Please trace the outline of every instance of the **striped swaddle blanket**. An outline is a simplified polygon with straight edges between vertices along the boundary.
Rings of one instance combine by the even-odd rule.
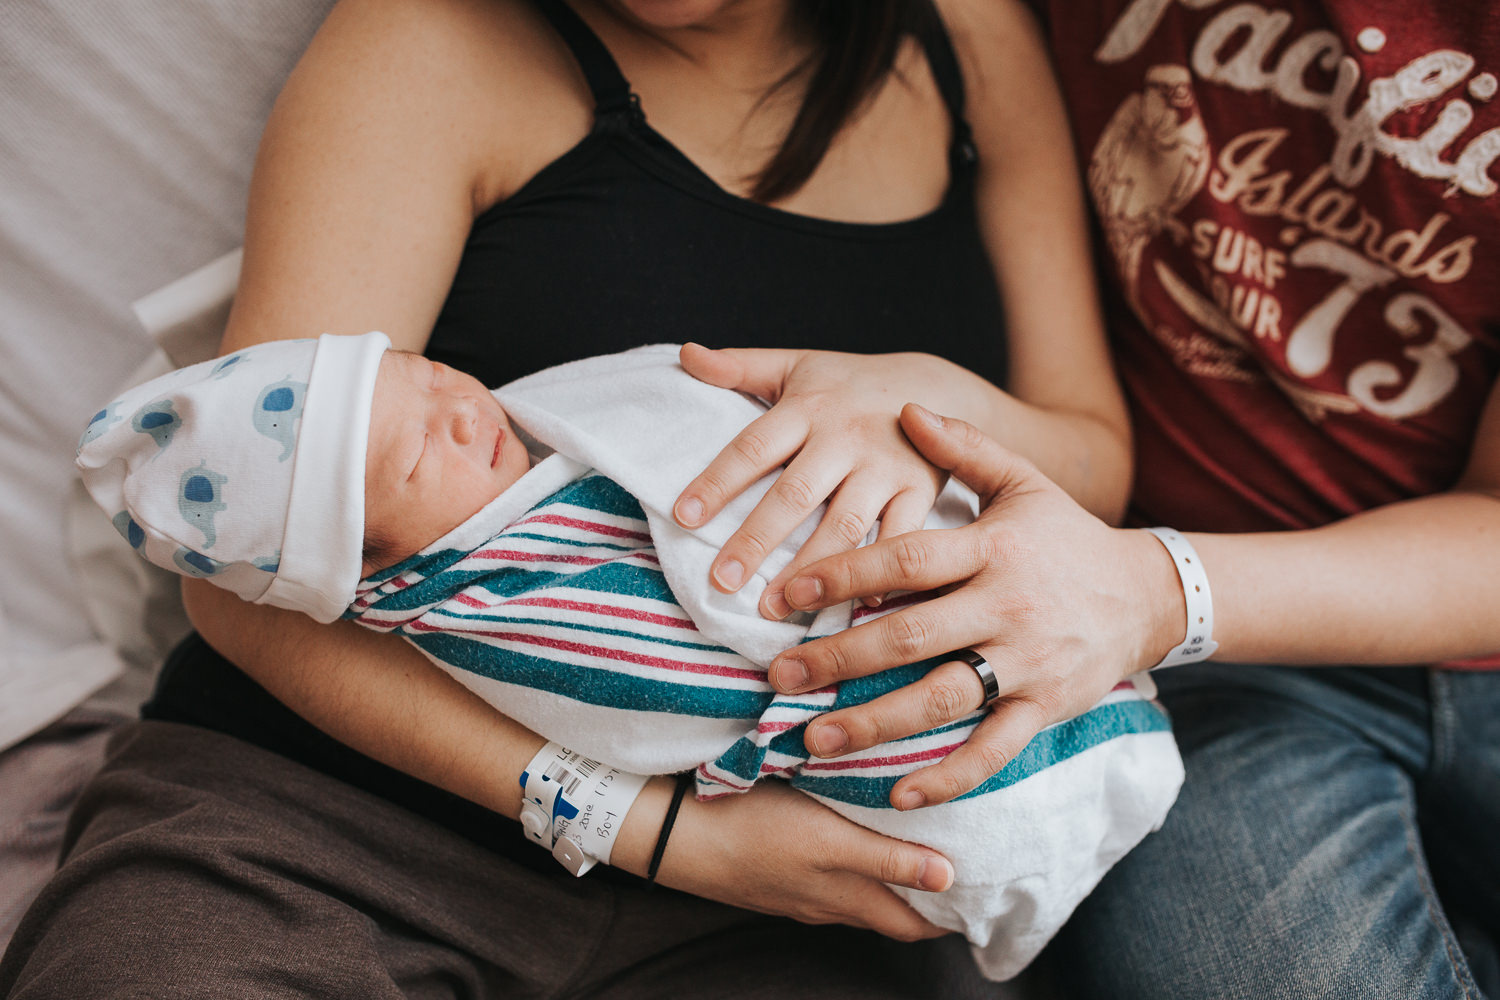
[[[347,617],[375,630],[397,631],[507,714],[561,741],[550,711],[564,698],[591,714],[588,724],[567,723],[567,745],[620,766],[655,774],[696,768],[699,798],[744,791],[761,778],[777,776],[822,799],[886,810],[891,787],[902,774],[933,762],[963,743],[984,714],[978,712],[945,727],[836,760],[809,759],[801,738],[807,721],[835,707],[870,700],[936,664],[930,661],[801,696],[778,695],[767,682],[765,668],[704,637],[675,598],[663,574],[644,513],[633,497],[605,476],[591,472],[560,489],[471,552],[437,545],[363,582]],[[1166,714],[1129,682],[1084,716],[1046,730],[1011,764],[970,796],[985,795],[1123,733],[1166,731]],[[873,615],[886,613],[915,598],[891,600]]]
[[[668,516],[677,493],[761,406],[741,396],[697,383],[675,366],[675,352],[651,349],[561,366],[497,392],[519,430],[548,456],[488,507],[419,554],[363,582],[346,616],[372,628],[401,633],[448,673],[512,719],[579,752],[640,773],[696,772],[699,798],[735,794],[768,777],[782,778],[865,827],[942,850],[955,864],[956,884],[941,895],[895,889],[930,921],[966,934],[986,975],[1007,979],[1030,961],[1109,867],[1163,820],[1182,780],[1180,758],[1148,677],[1124,683],[1084,715],[1045,730],[1006,768],[960,800],[903,814],[889,806],[888,793],[899,776],[935,761],[962,744],[983,715],[977,712],[954,724],[834,760],[810,759],[801,742],[807,721],[837,706],[866,702],[919,676],[933,663],[913,664],[808,695],[780,696],[766,682],[766,666],[777,651],[921,598],[897,598],[873,613],[844,606],[785,622],[766,622],[755,612],[760,590],[807,535],[794,536],[738,594],[722,595],[708,585],[708,565],[726,536],[765,490],[762,483],[709,525],[689,533]],[[972,507],[960,496],[936,524],[972,516]]]

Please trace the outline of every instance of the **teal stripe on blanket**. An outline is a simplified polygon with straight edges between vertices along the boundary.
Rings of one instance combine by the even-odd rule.
[[[771,754],[785,755],[793,760],[806,759],[807,752],[803,743],[806,725],[805,721],[779,733],[769,740],[764,748],[759,745],[750,737],[742,737],[711,763],[717,768],[746,784],[752,783],[760,778],[763,765]]]
[[[768,686],[763,690],[726,689],[658,681],[509,650],[499,657],[497,648],[481,641],[443,633],[424,633],[406,637],[443,663],[503,682],[550,692],[590,704],[635,711],[652,711],[720,719],[739,719],[751,726],[772,699],[774,693]]]
[[[522,531],[506,531],[495,539],[523,539],[581,548],[595,548],[626,552],[635,552],[649,547],[649,543],[619,544],[603,541],[596,536],[585,539],[576,539],[550,534],[545,534]]]
[[[601,474],[593,473],[564,487],[533,509],[530,516],[540,512],[548,503],[559,502],[587,508],[618,517],[633,518],[642,522],[641,530],[645,530],[645,513],[637,500],[620,486]]]
[[[881,671],[867,676],[845,680],[840,683],[834,710],[852,705],[865,704],[878,697],[914,683],[945,661],[945,657],[938,656],[903,666]]]
[[[502,616],[486,611],[460,614],[444,608],[443,613],[445,618],[462,620],[476,625],[486,624],[492,627],[527,625],[533,625],[591,634],[614,636],[652,644],[702,652],[709,652],[733,655],[733,651],[721,645],[669,639],[653,634],[645,634],[624,629],[609,628],[599,625],[553,619],[529,618],[507,615]]]
[[[470,586],[480,585],[501,598],[514,597],[555,587],[573,588],[607,594],[628,596],[656,601],[676,607],[676,601],[659,568],[611,561],[579,572],[561,572],[508,565],[473,571],[452,570],[417,582],[401,591],[380,596],[370,610],[382,612],[402,612],[425,608],[442,602]]]
[[[568,484],[538,503],[526,516],[531,517],[544,513],[547,507],[561,503],[640,522],[626,529],[644,533],[648,531],[644,511],[632,496],[610,480],[597,473]],[[469,554],[461,550],[446,549],[433,552],[417,553],[394,565],[371,575],[367,580],[382,583],[407,572],[418,570],[425,576],[431,577]],[[516,531],[515,537],[549,540],[549,536],[537,535]],[[601,547],[620,548],[612,543],[601,543]],[[512,533],[503,531],[496,537],[508,537]]]
[[[1138,733],[1167,732],[1170,726],[1166,713],[1157,705],[1144,701],[1122,701],[1096,707],[1083,715],[1039,733],[1008,766],[960,799],[965,799],[994,792],[1015,784],[1073,756],[1121,736]],[[876,809],[892,808],[889,801],[890,793],[899,776],[868,777],[801,772],[792,778],[791,783],[805,792],[833,800]]]

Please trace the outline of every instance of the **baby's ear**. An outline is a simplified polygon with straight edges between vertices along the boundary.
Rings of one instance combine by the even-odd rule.
[[[386,546],[383,540],[372,534],[367,534],[362,547],[360,577],[365,579],[384,567],[383,559]]]

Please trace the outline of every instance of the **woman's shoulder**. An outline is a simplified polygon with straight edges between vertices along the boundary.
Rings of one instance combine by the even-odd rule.
[[[588,131],[592,101],[568,50],[534,4],[524,0],[339,0],[293,75],[287,90],[299,101],[344,120],[379,119],[381,135],[398,130],[409,141],[453,146],[448,152],[474,164],[476,200],[487,203],[505,196],[554,156],[567,149]]]
[[[1042,41],[1036,15],[1024,0],[933,0],[965,73],[966,83],[972,83],[982,88],[988,85],[984,75],[996,71],[1006,60],[1007,52],[1018,46],[1039,46]]]
[[[966,87],[979,99],[986,99],[1015,80],[1008,67],[1014,67],[1018,53],[1033,54],[1045,51],[1036,15],[1023,0],[933,0],[951,40],[963,73]]]
[[[1004,133],[1027,127],[1037,95],[1050,93],[1055,87],[1045,40],[1035,14],[1023,0],[934,0],[951,40],[961,70],[966,94],[967,116],[982,146],[986,138],[1005,143]]]

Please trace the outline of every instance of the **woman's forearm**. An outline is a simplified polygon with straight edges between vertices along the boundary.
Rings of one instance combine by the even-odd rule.
[[[1031,461],[1039,470],[1094,515],[1111,524],[1117,524],[1124,516],[1129,496],[1132,471],[1132,448],[1129,428],[1087,411],[1045,409],[1024,402],[1007,393],[990,399],[982,428],[1001,444]]]
[[[323,626],[300,614],[243,602],[204,581],[184,580],[183,597],[191,621],[209,643],[300,716],[340,742],[387,765],[514,819],[521,808],[519,775],[545,740],[497,711],[431,663],[406,641],[346,622]],[[620,834],[611,863],[642,875],[672,789],[668,779],[653,779],[631,810]]]
[[[1129,428],[1111,399],[1102,400],[1097,410],[1033,404],[1018,398],[964,367],[930,355],[893,356],[897,357],[922,357],[930,374],[923,380],[926,391],[899,402],[918,402],[930,409],[966,420],[1009,449],[1026,458],[1089,511],[1107,522],[1117,523],[1124,513],[1130,489],[1132,455]]]
[[[323,627],[298,614],[246,603],[202,581],[186,580],[183,592],[189,615],[203,637],[304,718],[343,743],[390,766],[515,819],[521,810],[519,775],[545,741],[482,701],[401,639],[342,622]],[[659,874],[663,883],[712,899],[805,920],[836,920],[909,940],[942,933],[890,892],[882,881],[939,891],[952,882],[952,866],[934,851],[860,828],[795,791],[778,785],[757,788],[726,803],[684,802]],[[610,865],[645,876],[674,790],[672,777],[652,777],[628,812],[613,847]],[[795,831],[791,845],[764,834],[771,828]]]
[[[182,593],[189,617],[206,641],[308,722],[359,752],[513,818],[520,813],[519,787],[514,779],[544,741],[492,709],[434,666],[407,642],[344,622],[323,626],[302,615],[267,606],[251,605],[201,581],[185,580]],[[477,759],[489,762],[489,776],[467,764]]]

